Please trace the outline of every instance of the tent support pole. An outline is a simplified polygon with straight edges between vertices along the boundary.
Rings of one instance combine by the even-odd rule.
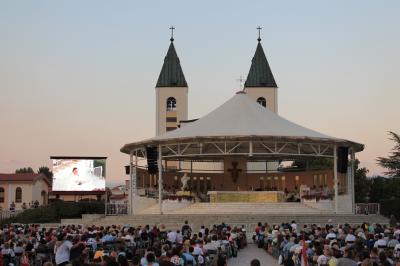
[[[163,188],[162,175],[162,147],[159,143],[158,148],[158,178],[159,198],[159,210],[160,214],[163,214],[162,205],[163,200],[162,198],[163,194],[162,192]]]
[[[333,168],[334,178],[334,195],[335,193],[334,200],[334,211],[336,215],[338,212],[338,181],[337,164],[337,146],[335,143],[334,148],[334,164]]]

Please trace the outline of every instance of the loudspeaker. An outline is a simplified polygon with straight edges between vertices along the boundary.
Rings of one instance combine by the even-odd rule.
[[[150,174],[157,174],[158,172],[158,151],[157,147],[146,147],[147,158],[148,172]]]
[[[125,167],[125,169],[126,175],[130,175],[130,166],[128,165],[123,167]]]
[[[348,147],[338,147],[338,152],[337,171],[340,173],[347,173],[348,161]]]

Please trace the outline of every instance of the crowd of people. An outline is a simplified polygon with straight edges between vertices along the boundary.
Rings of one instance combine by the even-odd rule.
[[[128,265],[139,266],[184,266],[188,265],[205,266],[211,265],[222,266],[227,265],[227,260],[231,257],[236,257],[239,250],[246,246],[246,232],[244,227],[231,227],[224,223],[208,228],[202,226],[199,232],[194,232],[186,220],[180,230],[166,230],[165,225],[150,227],[149,225],[136,227],[125,225],[101,226],[94,226],[86,227],[78,225],[61,226],[57,228],[42,228],[37,225],[27,225],[15,224],[4,226],[0,231],[0,241],[1,255],[0,266],[6,266],[13,265],[20,266],[85,265],[124,266]]]
[[[143,226],[133,227],[128,225],[92,226],[71,225],[54,228],[45,228],[35,225],[10,224],[0,228],[0,266],[14,265],[19,266],[87,265],[122,266],[130,265],[137,266],[184,266],[188,265],[205,266],[226,266],[228,258],[237,256],[239,250],[247,246],[245,226],[233,227],[223,223],[209,228],[202,226],[198,232],[194,232],[186,220],[179,230],[167,230],[164,225],[156,226]],[[259,248],[265,249],[275,257],[279,264],[286,266],[357,266],[400,266],[400,225],[392,226],[365,223],[358,225],[334,225],[330,222],[324,226],[314,224],[301,226],[294,221],[278,225],[272,225],[259,223],[252,238]],[[260,265],[256,260],[254,265]]]
[[[400,266],[400,226],[390,226],[364,223],[359,225],[334,225],[330,222],[324,226],[310,225],[305,225],[301,227],[294,221],[290,223],[284,223],[280,225],[271,225],[259,223],[253,236],[254,241],[257,243],[259,248],[264,248],[272,254],[278,260],[280,264],[287,266],[300,266],[304,265],[317,266],[354,266],[358,265],[367,266]]]
[[[21,205],[21,209],[23,210],[30,209],[35,209],[39,207],[40,206],[39,201],[35,200],[36,201],[32,201],[27,204],[24,201]],[[14,212],[16,211],[16,206],[15,202],[11,202],[9,207],[9,211]],[[0,206],[0,210],[4,210],[1,208]]]

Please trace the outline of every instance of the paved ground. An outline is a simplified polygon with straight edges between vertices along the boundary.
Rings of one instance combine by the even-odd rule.
[[[240,251],[237,258],[230,258],[228,261],[228,266],[250,266],[250,264],[251,260],[256,258],[260,260],[261,264],[261,266],[278,266],[278,262],[263,249],[259,249],[255,244],[249,244],[246,248]]]

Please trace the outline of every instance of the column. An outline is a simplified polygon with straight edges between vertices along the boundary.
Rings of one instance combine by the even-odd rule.
[[[337,213],[338,213],[338,184],[337,167],[337,145],[334,145],[334,170],[333,168],[334,176],[334,195],[335,193],[334,200],[334,212]]]
[[[352,147],[350,156],[351,174],[351,188],[352,206],[352,213],[355,214],[355,190],[354,186],[355,182],[354,180],[355,170],[355,153],[353,148]]]
[[[162,207],[162,194],[163,189],[162,174],[162,146],[160,145],[158,145],[158,179],[159,197],[159,208],[160,214],[163,214]]]
[[[133,188],[133,194],[134,196],[138,195],[138,186],[137,181],[138,183],[137,179],[138,169],[138,157],[137,153],[139,152],[135,151],[135,162],[133,172],[133,185],[132,190]]]
[[[130,176],[129,185],[129,214],[132,215],[133,215],[133,188],[132,184],[133,176],[133,151],[130,151],[130,159],[129,172]]]
[[[8,206],[5,206],[5,210],[9,210],[10,206],[10,205],[13,201],[13,195],[12,190],[13,192],[13,188],[11,184],[11,182],[8,187]]]

